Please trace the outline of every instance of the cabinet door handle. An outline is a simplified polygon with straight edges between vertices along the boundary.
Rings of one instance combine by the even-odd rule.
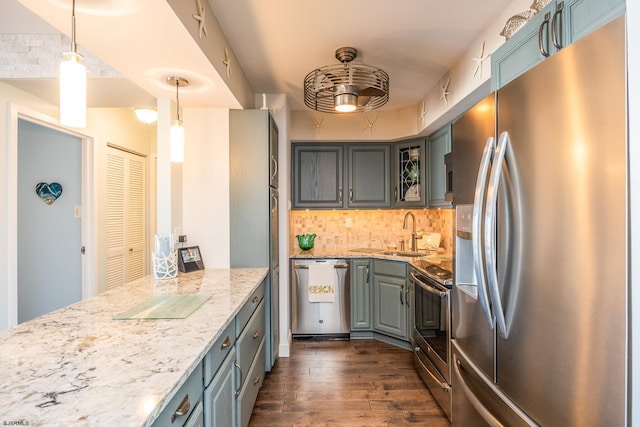
[[[549,12],[548,11],[545,15],[544,21],[541,24],[539,28],[538,40],[540,53],[545,57],[549,56],[548,44],[546,49],[545,51],[544,40],[544,35],[543,37],[544,31],[544,27],[549,25],[549,21],[551,16]],[[547,36],[547,40],[548,42],[548,38]]]
[[[339,188],[339,203],[342,203],[343,201],[343,192],[342,188]]]
[[[398,198],[398,190],[397,186],[395,187],[394,188],[394,199],[395,201],[399,201]]]
[[[240,379],[238,383],[238,386],[234,394],[235,398],[238,398],[240,393],[240,391],[242,384],[242,372],[241,367],[236,360],[234,363],[235,368],[237,369],[240,375]]]
[[[253,339],[255,339],[259,337],[260,337],[260,332],[256,330],[253,335]]]
[[[174,422],[177,417],[182,416],[188,414],[188,413],[190,409],[190,404],[188,394],[183,398],[179,406],[172,415],[171,420],[172,424]]]
[[[274,169],[273,173],[271,177],[272,181],[277,175],[278,171],[278,164],[277,159],[273,156],[271,156],[271,159],[274,165]]]
[[[370,279],[370,270],[368,266],[364,267],[366,268],[366,277],[365,282],[368,283],[369,283]]]
[[[222,342],[221,349],[223,349],[227,348],[231,346],[231,341],[229,336],[228,335],[223,343]]]
[[[253,303],[257,303],[259,300],[260,299],[259,296],[257,296],[257,295],[253,297],[252,302]]]
[[[256,385],[260,383],[261,381],[261,377],[257,376],[254,381],[254,385]]]
[[[401,285],[400,296],[400,304],[403,305],[404,305],[404,301],[403,297],[404,291],[404,285]]]
[[[557,9],[553,16],[551,23],[551,36],[552,42],[555,48],[559,50],[562,49],[562,40],[558,41],[558,32],[559,32],[561,38],[562,36],[563,27],[562,22],[562,14],[564,6],[564,2],[559,2],[557,5]],[[559,27],[559,31],[557,31],[557,27]],[[561,18],[558,20],[558,16]]]
[[[353,202],[353,191],[351,187],[349,190],[349,201],[352,202]]]

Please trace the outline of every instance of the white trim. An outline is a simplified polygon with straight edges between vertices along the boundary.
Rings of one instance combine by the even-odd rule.
[[[18,119],[23,119],[82,139],[82,215],[81,222],[83,246],[87,249],[82,262],[82,299],[97,295],[97,246],[96,242],[97,228],[96,196],[97,192],[95,176],[95,153],[93,137],[78,132],[78,131],[61,126],[56,119],[22,106],[9,102],[8,115],[8,129],[7,182],[7,221],[8,225],[7,234],[7,247],[8,251],[7,268],[8,300],[7,320],[8,328],[17,324],[17,222],[18,134]]]

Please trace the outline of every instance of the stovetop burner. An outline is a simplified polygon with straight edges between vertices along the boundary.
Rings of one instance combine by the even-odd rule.
[[[425,271],[428,273],[433,275],[443,280],[451,279],[452,277],[452,272],[448,270],[442,268],[436,265],[431,265],[427,267],[426,267]]]
[[[453,274],[451,270],[437,264],[433,264],[427,261],[423,260],[417,260],[411,263],[414,267],[423,272],[427,276],[441,284],[450,287],[452,283]],[[448,265],[444,265],[447,267],[451,264],[449,262]]]

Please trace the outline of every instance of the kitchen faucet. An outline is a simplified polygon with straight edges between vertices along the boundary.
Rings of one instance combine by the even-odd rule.
[[[407,220],[408,216],[411,216],[412,220],[412,227],[411,244],[410,248],[412,252],[417,252],[417,242],[418,236],[417,238],[416,228],[415,217],[411,211],[410,211],[405,214],[404,218],[403,229],[407,229],[408,227]]]

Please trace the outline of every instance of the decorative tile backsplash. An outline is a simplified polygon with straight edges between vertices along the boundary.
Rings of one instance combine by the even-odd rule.
[[[331,250],[349,248],[380,248],[384,249],[392,247],[400,248],[399,240],[404,240],[406,249],[410,248],[409,241],[412,229],[411,218],[408,219],[408,229],[403,229],[404,218],[406,213],[410,211],[415,215],[417,232],[436,232],[441,234],[440,246],[448,252],[452,250],[452,244],[455,215],[455,209],[400,209],[396,210],[290,210],[290,248],[298,247],[294,235],[316,233],[314,247],[323,250]]]

